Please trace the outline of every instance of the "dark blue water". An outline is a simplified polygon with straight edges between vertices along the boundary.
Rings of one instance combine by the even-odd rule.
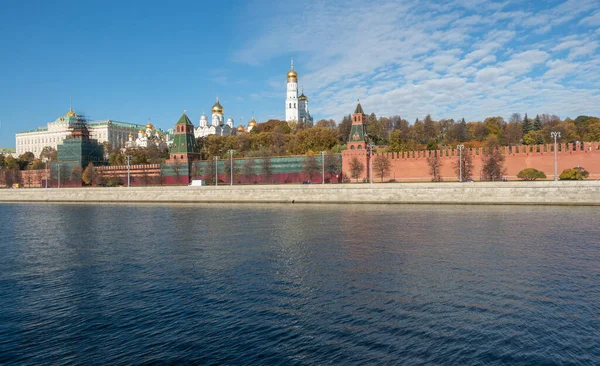
[[[598,208],[421,206],[217,205],[3,205],[0,209],[0,364],[125,364],[155,362],[214,364],[492,364],[600,364],[600,234]]]

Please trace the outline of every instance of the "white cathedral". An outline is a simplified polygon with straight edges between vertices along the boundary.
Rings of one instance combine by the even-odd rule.
[[[227,136],[234,135],[238,133],[250,132],[256,125],[256,122],[253,117],[249,124],[247,130],[241,123],[237,128],[234,128],[234,120],[230,116],[225,123],[224,117],[224,109],[217,96],[216,101],[212,108],[211,124],[209,124],[207,116],[203,113],[200,119],[198,127],[193,131],[196,138],[201,137],[205,137],[209,135]]]
[[[298,96],[298,74],[294,69],[293,58],[291,61],[291,68],[287,75],[287,84],[286,111],[286,119],[287,123],[300,121],[304,122],[313,123],[313,119],[309,112],[308,103],[308,97],[304,96],[303,89],[300,96]]]

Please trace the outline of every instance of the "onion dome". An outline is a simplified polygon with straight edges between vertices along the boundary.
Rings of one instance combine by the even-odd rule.
[[[244,129],[243,125],[240,125],[237,127],[237,131],[240,132],[245,132],[245,127]]]
[[[232,117],[229,117],[227,120],[227,124],[229,124],[233,125],[234,121],[233,121]]]
[[[222,105],[219,102],[218,96],[216,99],[216,103],[213,105],[212,109],[212,113],[215,114],[222,114],[224,113],[224,109]]]
[[[154,127],[149,120],[146,126],[146,129],[150,129],[153,130],[154,128]]]
[[[65,116],[68,117],[75,117],[76,115],[76,114],[72,109],[71,107],[70,110]]]
[[[298,77],[298,75],[296,71],[294,70],[293,59],[291,61],[291,68],[287,75],[288,82],[296,82]]]
[[[141,129],[139,129],[138,133],[142,133],[141,134],[145,133],[145,131]]]
[[[248,125],[250,128],[250,126],[254,127],[258,124],[257,123],[254,118],[253,116],[252,119],[249,123]]]
[[[132,139],[133,138],[133,134],[130,132],[128,135],[129,139]]]
[[[302,88],[302,92],[298,99],[301,101],[308,101],[308,97],[305,96],[303,92],[303,86]]]
[[[207,121],[207,116],[203,113],[200,119],[202,121]]]

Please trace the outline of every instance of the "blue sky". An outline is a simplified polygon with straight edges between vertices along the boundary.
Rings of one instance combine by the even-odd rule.
[[[203,110],[209,112],[217,93],[228,115],[246,124],[254,111],[257,121],[284,117],[285,79],[292,56],[315,119],[332,118],[338,121],[353,110],[358,97],[367,113],[402,116],[411,122],[430,113],[434,119],[448,118],[478,120],[495,114],[508,118],[512,112],[556,114],[560,116],[600,115],[600,2],[592,0],[562,1],[488,1],[470,0],[448,1],[235,1],[22,1],[4,0],[0,6],[0,147],[14,147],[14,133],[43,125],[68,111],[71,94],[75,111],[96,119],[110,119],[144,124],[149,117],[157,127],[171,128],[185,109],[196,125]]]

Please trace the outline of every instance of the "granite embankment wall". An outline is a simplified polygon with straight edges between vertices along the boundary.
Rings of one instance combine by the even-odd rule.
[[[278,185],[177,187],[83,188],[45,189],[41,188],[23,189],[0,189],[0,202],[77,202],[86,203],[97,202],[120,203],[135,202],[142,203],[209,202],[252,203],[355,203],[466,204],[510,204],[539,205],[600,205],[600,181],[564,181],[560,182],[519,182],[451,183],[373,184],[289,185]]]

